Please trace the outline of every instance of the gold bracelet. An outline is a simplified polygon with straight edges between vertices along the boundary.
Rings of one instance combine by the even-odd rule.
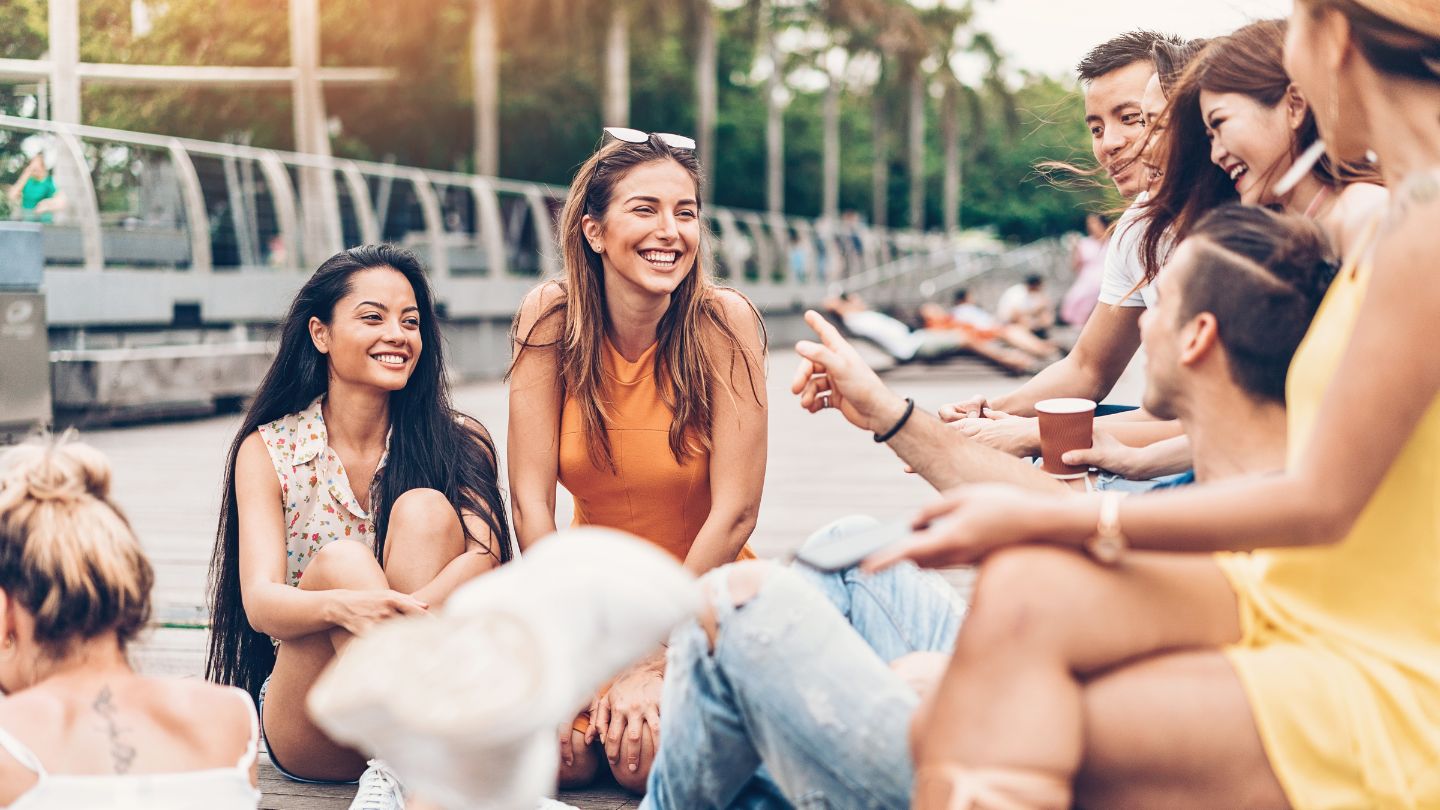
[[[1085,552],[1096,561],[1105,565],[1116,565],[1130,544],[1120,527],[1119,512],[1121,493],[1109,490],[1102,495],[1098,520],[1095,534],[1084,545]]]

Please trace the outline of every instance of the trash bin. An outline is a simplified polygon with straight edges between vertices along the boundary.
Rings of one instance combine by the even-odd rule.
[[[40,224],[0,222],[0,442],[16,439],[38,426],[48,426],[52,420],[48,333],[44,295],[40,290],[43,277],[43,254]]]

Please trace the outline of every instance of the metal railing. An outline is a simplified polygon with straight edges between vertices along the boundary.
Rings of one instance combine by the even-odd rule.
[[[863,271],[844,280],[839,286],[848,292],[859,293],[872,305],[899,312],[912,312],[925,300],[943,300],[956,289],[966,286],[984,304],[992,304],[1003,287],[1017,282],[1029,275],[1039,275],[1055,289],[1062,290],[1074,280],[1069,268],[1069,252],[1062,240],[1052,238],[1001,251],[954,249],[947,252],[933,252],[909,255]]]
[[[560,270],[554,223],[566,191],[553,186],[465,174],[5,116],[0,116],[0,161],[18,169],[24,140],[37,138],[56,164],[51,169],[68,202],[44,229],[50,323],[57,326],[168,324],[184,319],[208,322],[273,321],[313,267],[346,245],[387,240],[412,248],[426,261],[448,317],[508,316],[535,280]],[[955,260],[954,242],[943,235],[884,229],[718,207],[707,211],[717,276],[745,291],[761,308],[790,307],[819,300],[827,286],[900,262],[932,268]]]

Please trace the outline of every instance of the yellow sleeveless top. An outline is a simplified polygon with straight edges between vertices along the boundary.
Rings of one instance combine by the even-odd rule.
[[[1328,547],[1264,550],[1220,560],[1238,595],[1244,631],[1241,643],[1226,651],[1246,689],[1272,768],[1295,808],[1440,808],[1440,400],[1434,400],[1344,541]],[[1329,386],[1351,384],[1334,378],[1354,328],[1372,271],[1367,251],[1359,250],[1332,284],[1290,368],[1287,379],[1289,463],[1294,464],[1313,433],[1322,399]]]
[[[650,346],[634,363],[625,359],[607,338],[603,341],[607,427],[616,470],[598,469],[591,462],[579,404],[567,394],[561,414],[558,479],[575,498],[574,525],[595,525],[620,529],[651,541],[683,562],[711,509],[710,452],[696,442],[683,462],[677,462],[669,447],[669,432],[674,413],[661,396],[656,384],[655,359],[658,342]],[[740,558],[752,556],[746,548]]]

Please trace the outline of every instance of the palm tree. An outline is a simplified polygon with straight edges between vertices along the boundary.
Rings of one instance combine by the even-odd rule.
[[[473,82],[475,126],[475,170],[478,174],[493,176],[499,174],[499,51],[496,0],[475,0],[471,37],[472,76]]]
[[[844,67],[833,62],[845,62],[864,54],[879,54],[878,35],[893,7],[889,0],[820,0],[817,17],[827,33],[827,46],[816,55],[816,61],[828,78],[823,106],[822,218],[833,225],[839,219],[839,186],[841,158],[840,125],[841,99],[845,82]]]
[[[708,171],[714,167],[716,123],[718,119],[718,50],[715,11],[709,0],[692,0],[692,9],[696,26],[695,78],[697,107],[696,136],[700,164]],[[713,199],[714,177],[712,173],[712,180],[705,188],[706,203]]]
[[[927,92],[927,72],[954,75],[947,62],[961,30],[973,17],[970,0],[963,0],[953,6],[943,2],[917,15],[923,38],[911,41],[910,47],[901,52],[902,64],[906,73],[909,103],[907,128],[908,140],[907,164],[909,179],[909,226],[920,231],[925,227],[925,107]],[[954,121],[946,120],[946,160],[957,159],[958,149],[951,145],[957,136],[951,131]],[[958,163],[953,167],[947,162],[947,181],[952,171],[958,171]],[[952,203],[947,199],[946,206],[948,212]]]
[[[784,207],[784,122],[783,79],[784,67],[778,43],[780,23],[776,0],[765,0],[761,21],[761,27],[765,59],[770,65],[764,88],[767,112],[766,125],[766,142],[767,162],[766,197],[767,211],[772,214],[782,214]]]
[[[877,7],[877,25],[874,35],[875,52],[881,57],[881,75],[872,91],[872,146],[874,154],[872,173],[872,204],[874,225],[884,228],[888,219],[890,167],[888,135],[890,112],[887,102],[887,81],[897,81],[901,86],[911,90],[912,106],[910,117],[914,117],[913,105],[914,93],[909,83],[924,56],[927,33],[914,7],[904,0],[886,0]],[[915,140],[912,136],[909,156],[913,172],[919,162],[916,158]],[[923,160],[923,139],[919,144],[918,153]],[[923,125],[923,105],[920,118]]]
[[[630,118],[629,45],[630,35],[628,2],[610,2],[604,61],[604,87],[603,124],[607,126],[628,126]]]
[[[969,151],[973,154],[985,141],[985,112],[982,97],[976,89],[961,82],[950,62],[961,54],[977,55],[984,60],[985,66],[981,83],[990,95],[998,101],[1003,112],[1006,131],[1012,135],[1019,130],[1017,107],[1012,93],[1004,78],[1004,59],[989,34],[975,31],[964,47],[953,49],[945,55],[945,64],[937,73],[943,90],[942,111],[942,129],[945,143],[944,153],[943,218],[945,230],[952,234],[960,229],[960,211],[963,176],[959,118],[962,99],[969,112],[971,126],[968,139],[972,147]]]

